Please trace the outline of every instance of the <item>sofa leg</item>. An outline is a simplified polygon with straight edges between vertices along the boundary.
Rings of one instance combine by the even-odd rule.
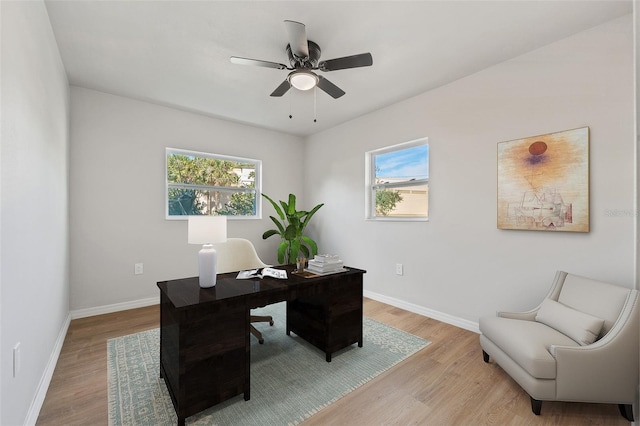
[[[631,422],[635,421],[634,420],[633,412],[633,408],[632,404],[618,404],[619,410],[621,415],[627,420]]]
[[[483,356],[483,359],[485,363],[488,363],[489,361],[489,354],[487,353],[483,350],[482,352]]]
[[[541,411],[542,401],[534,399],[533,397],[530,397],[532,410],[535,415],[540,415]]]

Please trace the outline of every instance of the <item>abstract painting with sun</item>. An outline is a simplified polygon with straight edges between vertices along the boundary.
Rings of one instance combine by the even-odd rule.
[[[498,202],[497,227],[502,229],[577,232],[589,232],[589,128],[586,127],[511,141],[498,143]]]

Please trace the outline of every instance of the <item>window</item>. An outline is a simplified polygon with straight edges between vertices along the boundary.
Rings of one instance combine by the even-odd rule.
[[[191,215],[226,215],[238,218],[261,218],[261,161],[257,160],[166,148],[166,218],[171,219],[179,219]]]
[[[366,218],[378,220],[428,220],[429,160],[429,153],[427,138],[417,140],[372,151],[366,153]]]

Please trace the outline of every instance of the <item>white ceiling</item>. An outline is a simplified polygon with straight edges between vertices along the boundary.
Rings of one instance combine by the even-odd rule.
[[[442,85],[601,23],[632,12],[632,1],[565,1],[332,1],[145,1],[45,0],[70,84],[165,105],[297,135],[309,135]],[[373,67],[320,73],[347,93],[337,100],[317,90],[317,120],[314,124],[314,91],[302,92],[292,89],[282,99],[268,96],[286,77],[288,71],[231,64],[230,55],[288,64],[285,50],[287,35],[283,21],[288,19],[306,23],[307,37],[321,46],[323,60],[367,52],[373,55]]]

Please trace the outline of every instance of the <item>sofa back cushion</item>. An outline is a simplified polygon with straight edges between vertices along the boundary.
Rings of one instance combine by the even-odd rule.
[[[602,318],[604,322],[600,336],[605,335],[611,328],[619,316],[623,307],[625,301],[631,289],[571,274],[567,274],[557,301],[564,305],[597,318]]]

